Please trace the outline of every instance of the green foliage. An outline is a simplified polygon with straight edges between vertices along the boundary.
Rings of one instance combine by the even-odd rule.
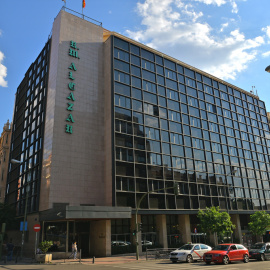
[[[198,217],[200,221],[199,227],[201,231],[208,234],[209,235],[215,233],[219,235],[221,234],[225,234],[225,232],[229,232],[232,233],[235,226],[231,221],[230,215],[226,212],[220,212],[220,211],[219,207],[212,207],[210,208],[206,208],[206,210],[200,210],[198,214]]]
[[[16,218],[16,212],[14,207],[10,205],[2,203],[0,203],[0,224],[5,223],[7,227],[11,225],[15,222]]]
[[[254,235],[263,236],[261,235],[265,234],[265,231],[270,228],[270,214],[268,214],[264,211],[258,211],[256,212],[250,216],[251,223],[248,223],[249,229]]]
[[[52,241],[48,241],[44,240],[46,241],[41,242],[39,245],[40,250],[45,254],[46,254],[48,250],[53,244],[53,243]]]

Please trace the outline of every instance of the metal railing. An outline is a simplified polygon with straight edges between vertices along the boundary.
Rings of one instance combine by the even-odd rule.
[[[169,256],[171,252],[175,250],[175,248],[158,248],[154,249],[146,249],[146,254],[145,252],[146,260],[150,260],[165,259],[169,259]]]
[[[63,5],[62,10],[69,12],[69,13],[78,16],[76,17],[80,17],[90,22],[102,27],[102,22],[98,21],[83,14],[70,9],[64,6]]]

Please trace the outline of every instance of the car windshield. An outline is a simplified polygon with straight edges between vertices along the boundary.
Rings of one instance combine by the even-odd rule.
[[[255,244],[251,246],[251,249],[264,249],[265,244],[263,243],[259,244]]]
[[[191,245],[187,244],[183,246],[179,248],[177,249],[179,250],[191,250],[193,247],[193,245]]]
[[[227,251],[229,247],[229,245],[219,245],[215,247],[211,250],[222,250]]]

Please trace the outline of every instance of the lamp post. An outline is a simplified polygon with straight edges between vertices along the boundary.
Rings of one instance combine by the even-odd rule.
[[[22,232],[22,238],[21,255],[21,259],[23,255],[24,240],[25,236],[25,226],[27,213],[27,209],[29,193],[29,187],[27,182],[26,186],[26,198],[25,203],[24,216]],[[20,161],[15,159],[11,159],[11,163],[16,164],[21,164],[24,163]],[[27,179],[25,180],[27,181]]]
[[[139,231],[138,216],[138,210],[143,199],[149,194],[153,192],[162,191],[169,189],[174,189],[174,193],[175,195],[179,195],[179,187],[177,183],[175,183],[173,187],[168,187],[154,190],[150,191],[147,192],[143,194],[143,195],[139,200],[137,204],[136,202],[135,222],[136,226],[136,260],[139,260],[139,238],[138,234],[140,230]],[[141,242],[141,239],[140,240]]]

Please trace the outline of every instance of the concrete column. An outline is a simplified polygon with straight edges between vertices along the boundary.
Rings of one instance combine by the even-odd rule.
[[[133,233],[134,230],[136,230],[136,228],[135,215],[132,215],[131,220],[131,233]],[[141,232],[138,233],[139,245],[139,254],[142,254],[142,249]],[[136,245],[136,236],[134,236],[132,235],[131,240],[132,245]],[[138,223],[141,223],[141,215],[137,215]]]
[[[191,242],[191,236],[190,223],[190,219],[188,214],[183,214],[185,215],[179,215],[178,217],[179,229],[181,233],[182,231],[182,240],[184,243]]]
[[[69,221],[67,221],[67,225],[66,236],[66,253],[68,253],[68,251],[69,245],[68,247],[69,241]]]
[[[236,227],[234,231],[235,235],[236,238],[239,239],[239,240],[241,244],[243,243],[242,234],[240,220],[239,214],[233,214],[232,213],[231,218],[232,223],[236,225]]]
[[[90,255],[92,256],[101,257],[110,256],[111,254],[111,220],[99,220],[97,221],[91,221],[90,224],[91,229],[90,230]]]
[[[157,215],[156,218],[156,224],[158,236],[159,242],[159,244],[163,245],[163,248],[168,248],[167,233],[166,219],[166,215],[164,214],[162,215]]]

